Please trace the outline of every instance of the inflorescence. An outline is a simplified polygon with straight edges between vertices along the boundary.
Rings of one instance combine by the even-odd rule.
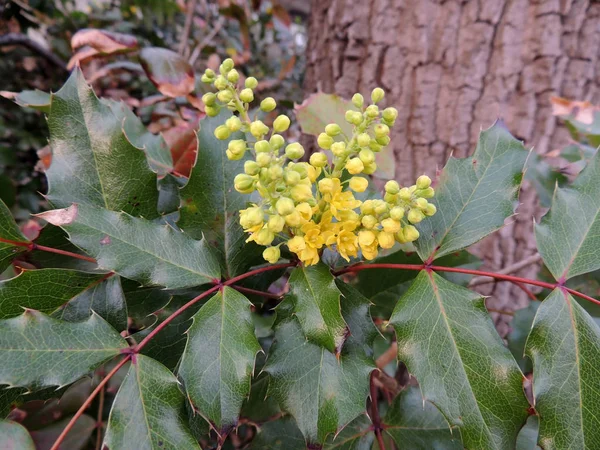
[[[236,139],[229,141],[226,153],[229,160],[241,160],[249,150],[254,157],[245,161],[244,171],[234,178],[234,187],[238,192],[246,194],[258,193],[261,200],[240,212],[240,225],[251,236],[247,239],[267,248],[263,252],[264,259],[274,264],[280,257],[280,246],[285,245],[306,265],[317,264],[324,247],[335,248],[343,258],[357,257],[360,249],[364,258],[371,260],[378,255],[379,248],[388,249],[399,243],[414,242],[420,235],[414,225],[436,213],[436,206],[428,202],[434,195],[430,178],[424,175],[418,178],[415,185],[403,188],[394,180],[387,181],[383,198],[360,201],[353,195],[367,190],[370,181],[363,175],[373,174],[377,168],[375,157],[390,141],[389,133],[398,115],[396,108],[389,107],[381,111],[377,105],[384,99],[384,90],[378,87],[371,92],[371,104],[365,105],[363,96],[357,93],[351,98],[355,109],[346,110],[345,120],[352,125],[353,132],[351,136],[344,134],[339,124],[328,124],[317,140],[319,147],[327,152],[312,153],[308,162],[298,162],[306,154],[303,146],[297,142],[287,143],[282,134],[290,127],[290,117],[281,114],[274,120],[271,128],[260,120],[250,120],[248,113],[249,105],[254,99],[253,89],[259,84],[254,77],[246,78],[243,89],[238,89],[239,75],[231,59],[227,59],[220,65],[220,75],[207,68],[201,80],[214,86],[218,92],[205,94],[202,98],[207,115],[216,116],[224,106],[234,113],[213,132],[218,139],[227,140],[233,132],[241,131],[252,136],[254,140]],[[271,113],[276,107],[275,99],[268,97],[261,101],[260,110]]]

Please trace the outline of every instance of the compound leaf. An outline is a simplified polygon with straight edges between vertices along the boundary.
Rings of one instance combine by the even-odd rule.
[[[422,271],[409,289],[399,301],[390,320],[396,331],[398,346],[398,357],[418,380],[425,398],[437,406],[449,423],[460,431],[465,449],[504,449],[513,447],[518,433],[527,416],[528,403],[523,393],[523,376],[510,352],[503,344],[497,333],[484,305],[484,299],[476,293],[447,281],[436,274]]]
[[[147,220],[133,217],[125,213],[118,213],[87,205],[73,205],[65,209],[48,211],[37,216],[51,223],[62,227],[69,233],[71,241],[88,252],[96,258],[100,267],[114,271],[127,278],[135,280],[144,285],[158,285],[173,289],[199,285],[220,278],[219,264],[205,240],[197,241],[167,225],[160,225]]]
[[[243,295],[229,287],[225,288],[214,296],[193,316],[193,323],[188,332],[187,344],[179,366],[179,375],[185,386],[187,396],[195,410],[208,420],[219,431],[235,426],[244,400],[250,392],[250,379],[253,371],[255,356],[261,348],[255,336],[250,310],[250,303]]]
[[[535,230],[537,246],[545,264],[556,279],[568,279],[600,268],[600,254],[596,251],[600,243],[600,155],[598,151],[571,186],[556,190],[551,207]]]
[[[92,314],[86,321],[73,323],[59,321],[34,310],[28,310],[20,316],[0,321],[0,385],[19,386],[37,389],[53,386],[63,386],[72,382],[94,369],[108,359],[119,354],[122,349],[127,347],[127,343],[109,324],[96,314]]]
[[[169,449],[200,449],[199,445],[192,435],[187,424],[185,413],[185,398],[180,390],[178,381],[168,369],[158,362],[146,356],[137,355],[130,368],[115,398],[108,422],[104,443],[105,448],[114,449],[162,450]]]
[[[596,448],[600,447],[600,421],[596,409],[592,406],[597,402],[600,389],[600,378],[598,374],[597,362],[600,357],[600,328],[584,309],[568,294],[556,289],[539,305],[525,349],[526,353],[533,361],[533,392],[536,410],[539,416],[539,432],[538,443],[543,449]]]
[[[525,164],[528,154],[522,143],[516,140],[506,129],[503,123],[498,122],[490,128],[481,132],[476,150],[472,157],[461,159],[451,158],[441,173],[433,202],[437,207],[438,213],[419,224],[418,228],[421,237],[415,242],[419,256],[425,261],[431,257],[437,258],[470,245],[503,226],[505,219],[514,213]]]

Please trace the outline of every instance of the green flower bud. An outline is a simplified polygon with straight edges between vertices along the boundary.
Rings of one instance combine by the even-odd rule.
[[[247,77],[245,81],[245,88],[254,89],[257,87],[258,83],[257,79],[254,77]]]
[[[334,142],[331,146],[330,148],[335,157],[341,157],[345,156],[346,152],[346,146],[345,142]]]
[[[238,131],[242,128],[242,123],[238,116],[233,116],[226,120],[225,124],[229,130],[233,132]]]
[[[294,163],[291,167],[293,171],[295,171],[300,174],[301,178],[301,179],[305,179],[308,175],[308,173],[307,169],[305,165],[301,163]]]
[[[379,152],[381,151],[383,147],[374,140],[371,140],[369,144],[369,148],[374,152]]]
[[[285,225],[285,221],[283,217],[279,215],[271,215],[266,226],[274,233],[278,233],[282,231]]]
[[[355,158],[351,158],[346,164],[345,167],[348,171],[350,174],[355,175],[360,174],[364,169],[364,163],[359,159],[361,158],[353,157]]]
[[[274,233],[267,228],[263,228],[257,232],[254,238],[254,241],[258,244],[263,246],[267,246],[271,244],[273,241],[275,237]]]
[[[283,197],[277,201],[276,205],[276,209],[279,215],[286,216],[291,213],[295,211],[295,207],[294,202],[291,198]]]
[[[361,220],[362,225],[367,229],[371,229],[375,227],[378,223],[378,222],[377,218],[372,215],[365,215]]]
[[[269,143],[274,150],[279,150],[285,144],[285,140],[281,135],[277,134],[273,134],[270,139]]]
[[[390,138],[389,136],[382,136],[380,137],[376,137],[376,142],[383,146],[385,146],[389,144],[391,139]]]
[[[225,140],[229,137],[231,133],[229,129],[224,125],[220,125],[215,129],[214,134],[215,137],[220,140]]]
[[[394,180],[389,180],[385,185],[385,190],[387,193],[394,194],[398,194],[400,191],[400,187],[398,183]]]
[[[368,117],[372,119],[377,118],[379,114],[379,110],[377,106],[375,105],[371,105],[367,107],[365,112],[367,116]]]
[[[215,88],[219,90],[220,91],[227,89],[228,85],[226,78],[221,75],[219,75],[215,80],[214,84]]]
[[[241,154],[242,155],[245,153],[246,149],[246,143],[244,140],[238,139],[237,140],[233,140],[228,143],[228,148],[232,153],[237,155]]]
[[[334,141],[332,137],[326,133],[320,133],[317,139],[318,146],[324,149],[330,149]]]
[[[350,179],[349,184],[350,189],[356,192],[362,193],[363,192],[367,189],[368,185],[368,181],[366,178],[362,177],[355,176]]]
[[[382,220],[381,224],[384,230],[385,231],[389,233],[397,233],[401,228],[401,223],[398,221],[391,218],[387,218],[387,219]]]
[[[285,183],[289,186],[294,186],[298,183],[300,182],[301,178],[300,174],[297,172],[293,170],[286,170],[284,173],[284,179]]]
[[[271,155],[268,153],[258,153],[256,156],[256,160],[257,164],[261,167],[265,167],[270,164],[271,160]]]
[[[377,164],[374,162],[371,163],[366,165],[363,171],[364,174],[369,175],[370,175],[376,172],[377,168]]]
[[[417,178],[416,185],[418,189],[427,189],[431,184],[431,180],[428,176],[424,175],[423,175]]]
[[[240,223],[244,229],[247,229],[259,225],[263,223],[264,212],[263,212],[262,208],[258,207],[252,207],[247,209],[240,212]]]
[[[345,120],[351,124],[355,125],[357,126],[361,124],[363,120],[363,117],[361,113],[356,111],[351,110],[347,110],[345,114]]]
[[[232,69],[227,75],[227,78],[229,82],[236,84],[239,79],[239,74],[236,69]]]
[[[404,237],[407,242],[412,242],[419,238],[419,233],[417,229],[413,226],[411,225],[407,225],[404,229],[403,231]]]
[[[234,67],[234,62],[231,58],[227,58],[222,62],[221,66],[225,71],[229,71],[233,69]]]
[[[362,95],[359,93],[357,93],[353,95],[352,100],[353,105],[358,108],[362,108],[364,103],[364,99]]]
[[[276,263],[280,258],[280,251],[279,247],[275,246],[272,246],[265,249],[262,254],[263,258],[267,261],[272,264]]]
[[[206,106],[205,109],[206,114],[210,117],[214,117],[218,115],[220,111],[220,108],[217,106]]]
[[[214,79],[210,77],[209,77],[205,74],[204,73],[201,77],[201,81],[204,83],[208,84],[212,83]]]
[[[229,103],[233,98],[233,94],[230,90],[226,89],[227,90],[222,90],[217,93],[217,97],[220,102],[225,103]]]
[[[371,99],[374,104],[379,102],[380,101],[384,99],[385,94],[384,90],[378,87],[374,89],[373,90],[371,94]]]
[[[423,213],[427,216],[433,216],[437,211],[437,209],[435,205],[430,203],[429,202],[427,206],[423,211]]]
[[[273,125],[273,130],[276,132],[283,132],[287,130],[289,128],[290,124],[290,118],[285,115],[280,115],[274,120]]]
[[[269,143],[265,140],[259,140],[261,141],[257,141],[254,145],[254,149],[256,153],[272,152],[271,151],[271,147]]]
[[[386,192],[384,195],[384,201],[390,204],[395,204],[397,201],[397,194],[391,194]]]
[[[407,217],[408,221],[414,224],[421,222],[424,218],[424,214],[420,210],[416,209],[411,209],[408,214]]]
[[[404,216],[405,212],[404,208],[396,206],[397,207],[393,207],[390,211],[390,217],[396,221],[400,221]]]
[[[371,215],[375,214],[375,208],[376,204],[375,204],[374,200],[366,200],[360,207],[361,213],[365,215]]]
[[[217,96],[213,93],[210,92],[203,95],[202,98],[203,103],[207,106],[213,106],[216,102]]]
[[[254,99],[254,95],[252,90],[248,88],[244,88],[240,93],[239,96],[242,101],[247,103],[251,103]]]
[[[229,160],[236,161],[242,159],[244,156],[244,154],[242,153],[237,154],[232,152],[231,150],[227,149],[226,151],[226,155]]]
[[[305,202],[311,198],[312,198],[312,190],[310,185],[304,184],[298,184],[290,189],[290,194],[293,199],[298,203]]]
[[[382,115],[385,120],[393,123],[397,119],[398,113],[397,109],[392,107],[387,107],[389,108],[384,109]]]
[[[249,175],[256,175],[258,174],[260,170],[260,166],[254,161],[249,160],[244,163],[244,172]]]
[[[214,79],[216,75],[214,71],[211,69],[207,68],[204,73],[204,75],[211,79]]]
[[[359,153],[359,157],[362,162],[366,165],[373,163],[375,160],[375,155],[372,150],[368,149],[362,149]]]
[[[293,228],[297,227],[301,224],[302,220],[301,214],[296,210],[294,210],[291,214],[287,215],[286,215],[284,219],[287,225]]]
[[[340,126],[336,123],[332,123],[325,126],[325,133],[328,135],[332,137],[339,135],[342,131]]]
[[[357,136],[357,142],[360,147],[366,147],[370,144],[371,138],[367,133],[362,133]]]
[[[269,132],[269,128],[261,121],[260,120],[256,120],[250,124],[250,132],[256,139],[260,139],[266,134]]]
[[[271,97],[266,97],[268,98],[263,99],[260,104],[260,109],[265,112],[269,112],[273,111],[276,107],[277,105],[275,100]]]
[[[296,142],[297,143],[292,143],[286,146],[285,152],[286,156],[290,159],[298,159],[303,157],[305,153],[305,151],[302,145]]]
[[[255,181],[253,177],[246,174],[237,174],[234,179],[234,185],[235,189],[239,192],[245,193],[246,192],[253,187]]]
[[[432,187],[428,187],[428,188],[421,190],[418,193],[419,196],[426,199],[434,197],[435,192],[433,188]]]
[[[374,210],[375,214],[379,215],[384,214],[388,212],[388,207],[387,203],[382,200],[374,200]]]
[[[321,168],[326,166],[328,162],[327,155],[323,154],[325,153],[317,152],[319,153],[313,153],[310,157],[309,161],[312,166],[317,167],[321,167]]]
[[[376,137],[379,137],[388,136],[390,132],[390,130],[388,126],[384,124],[376,124],[374,128],[374,132]]]
[[[405,188],[400,189],[400,190],[398,193],[400,199],[406,202],[411,200],[412,195],[409,188],[403,187]]]
[[[283,169],[281,166],[277,165],[273,165],[268,169],[271,180],[276,180],[282,178],[283,174]]]
[[[414,202],[415,206],[423,211],[423,210],[427,208],[428,203],[426,199],[422,198],[416,198]]]

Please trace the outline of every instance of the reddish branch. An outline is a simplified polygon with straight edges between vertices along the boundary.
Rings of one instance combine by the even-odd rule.
[[[58,254],[75,258],[87,261],[93,263],[97,263],[96,259],[92,258],[88,256],[54,248],[39,245],[33,242],[21,242],[0,238],[0,242],[9,244],[20,247],[26,247],[29,251],[38,250]]]
[[[371,413],[372,427],[374,431],[378,444],[380,450],[386,450],[385,444],[383,439],[381,421],[378,409],[378,391],[377,387],[375,383],[376,371],[371,372],[370,386],[371,408]]]

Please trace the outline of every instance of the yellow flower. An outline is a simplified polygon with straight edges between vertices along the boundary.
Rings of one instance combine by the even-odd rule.
[[[388,249],[393,247],[395,243],[395,238],[393,233],[383,231],[378,234],[377,238],[380,246],[385,249]]]
[[[337,235],[337,247],[340,254],[346,261],[350,260],[349,256],[356,257],[358,252],[358,238],[353,232],[346,229],[344,229]]]
[[[291,188],[290,193],[293,200],[297,202],[305,202],[313,197],[312,190],[310,185],[302,184],[299,183]]]
[[[301,229],[304,233],[304,239],[306,247],[309,247],[315,249],[319,249],[323,246],[325,242],[323,237],[321,234],[320,226],[311,221],[303,225]]]
[[[306,247],[305,249],[301,251],[300,256],[299,254],[300,259],[304,265],[313,265],[318,263],[320,259],[319,255],[317,250],[311,247]]]
[[[337,243],[337,235],[341,227],[341,223],[332,221],[333,217],[330,211],[326,211],[322,216],[319,224],[320,226],[321,234],[324,240],[326,246],[331,246]]]
[[[384,219],[381,223],[385,232],[392,233],[397,233],[401,228],[401,223],[398,221],[391,218],[386,218],[388,219]]]
[[[372,260],[376,258],[378,254],[378,245],[377,241],[375,241],[371,244],[366,246],[361,246],[362,254],[366,260]]]
[[[375,242],[376,242],[376,234],[372,231],[367,230],[363,230],[358,233],[358,238],[361,248],[370,246],[371,245]]]
[[[338,220],[342,220],[340,214],[341,211],[350,211],[360,206],[361,202],[355,199],[352,192],[348,191],[343,191],[340,180],[337,178],[331,178],[333,184],[331,194],[325,194],[324,199],[330,203],[330,208],[332,213]]]
[[[303,250],[305,249],[306,245],[304,238],[300,236],[296,236],[287,241],[287,245],[290,251],[294,253],[298,254]]]
[[[308,203],[305,202],[301,203],[296,206],[296,210],[300,213],[301,217],[306,221],[308,221],[312,218],[313,210],[312,208]]]

